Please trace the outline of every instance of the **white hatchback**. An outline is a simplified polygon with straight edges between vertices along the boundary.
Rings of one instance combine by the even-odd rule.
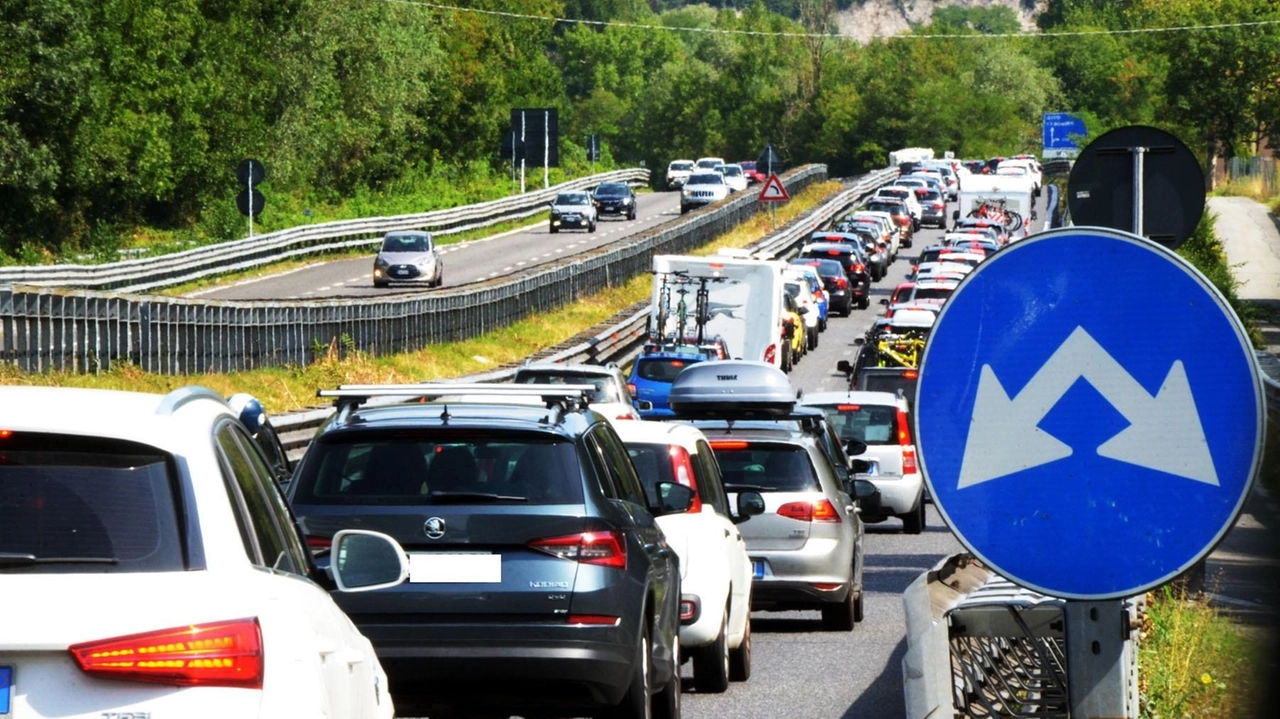
[[[916,450],[910,434],[909,407],[905,398],[888,392],[850,391],[806,394],[801,400],[804,405],[822,408],[836,428],[842,444],[854,439],[867,445],[866,451],[852,458],[867,465],[856,476],[869,480],[880,490],[881,500],[878,515],[863,510],[861,517],[865,522],[874,523],[893,517],[902,518],[904,534],[919,534],[925,526],[924,485],[916,459]]]
[[[659,516],[656,520],[679,557],[681,580],[681,624],[679,632],[682,657],[692,657],[695,687],[699,692],[714,693],[726,691],[730,680],[745,681],[751,673],[750,601],[754,567],[747,553],[745,541],[736,524],[763,510],[764,500],[758,493],[744,492],[738,495],[736,511],[731,511],[716,459],[704,433],[693,427],[668,422],[646,421],[615,424],[648,493],[654,492],[659,482],[673,482],[694,488],[697,497],[687,512]]]
[[[386,677],[370,644],[332,600],[329,593],[398,585],[408,574],[408,559],[394,539],[371,532],[345,532],[334,538],[332,577],[316,568],[255,440],[222,398],[206,388],[184,388],[165,395],[47,387],[1,387],[0,392],[0,612],[0,717],[127,717],[393,717]]]

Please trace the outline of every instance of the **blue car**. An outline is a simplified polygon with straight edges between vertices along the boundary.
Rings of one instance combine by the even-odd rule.
[[[669,408],[668,397],[672,383],[684,368],[709,359],[695,347],[683,348],[673,350],[650,350],[640,355],[633,364],[628,379],[628,387],[634,405],[643,419],[666,419],[674,417],[674,412]]]

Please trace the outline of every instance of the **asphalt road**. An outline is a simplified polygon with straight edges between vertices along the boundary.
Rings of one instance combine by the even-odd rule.
[[[679,194],[674,192],[637,194],[637,220],[631,221],[611,216],[598,221],[596,233],[572,230],[551,234],[546,220],[529,228],[482,239],[440,246],[444,267],[444,286],[451,287],[493,278],[549,261],[558,256],[571,255],[615,242],[679,216]],[[404,292],[429,292],[422,286],[373,288],[371,275],[374,252],[367,257],[316,263],[296,270],[193,293],[187,296],[219,300],[276,300],[348,297],[369,298]]]

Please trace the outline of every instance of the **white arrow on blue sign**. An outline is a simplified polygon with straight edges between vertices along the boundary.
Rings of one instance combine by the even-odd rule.
[[[926,347],[917,388],[915,426],[921,468],[940,512],[965,546],[1008,579],[1051,596],[1099,601],[1136,595],[1176,577],[1209,552],[1236,520],[1260,463],[1265,410],[1260,377],[1245,331],[1225,300],[1201,274],[1174,253],[1134,235],[1099,228],[1067,228],[1037,235],[1005,248],[968,275],[943,308]]]

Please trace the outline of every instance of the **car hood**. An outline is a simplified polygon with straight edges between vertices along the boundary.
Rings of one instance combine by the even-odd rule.
[[[551,209],[556,212],[567,213],[586,213],[593,209],[590,205],[553,205]]]
[[[378,258],[392,264],[413,263],[420,259],[430,259],[433,255],[432,251],[417,251],[413,252],[380,252]]]

